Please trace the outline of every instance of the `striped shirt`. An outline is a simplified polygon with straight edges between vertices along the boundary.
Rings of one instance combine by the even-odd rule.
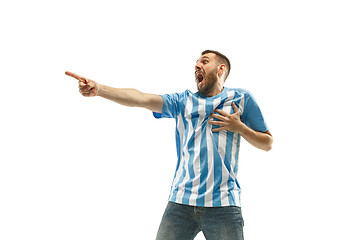
[[[162,95],[164,104],[162,113],[153,113],[155,118],[176,118],[176,132],[177,164],[169,198],[169,201],[187,205],[206,207],[237,206],[241,207],[240,198],[241,189],[237,179],[238,164],[240,141],[240,134],[227,131],[212,132],[212,129],[220,126],[208,124],[209,116],[216,109],[220,109],[232,115],[233,111],[232,102],[234,102],[239,109],[241,116],[241,120],[249,127],[256,131],[264,132],[268,130],[260,110],[256,102],[252,96],[248,91],[241,89],[233,89],[224,87],[223,91],[219,94],[213,97],[205,97],[198,93],[193,93],[188,90],[181,93],[168,94]]]

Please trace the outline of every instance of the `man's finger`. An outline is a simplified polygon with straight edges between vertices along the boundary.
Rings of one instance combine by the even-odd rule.
[[[216,128],[212,129],[212,132],[217,132],[222,130],[226,130],[225,127],[218,127],[220,128]]]
[[[236,105],[234,101],[232,104],[234,111],[234,113],[238,113],[239,111],[239,110]]]
[[[64,73],[69,76],[73,77],[77,79],[80,79],[82,77],[80,75],[67,71]]]
[[[214,111],[224,116],[229,116],[229,114],[224,111],[219,109],[215,109]]]
[[[219,125],[220,126],[225,125],[225,122],[219,121],[215,121],[209,120],[208,123],[212,125]]]
[[[66,70],[65,74],[74,78],[75,78],[80,81],[86,84],[88,83],[88,80],[86,78],[74,73],[67,71]]]
[[[79,82],[79,86],[81,90],[87,92],[85,91],[89,91],[92,87],[88,84],[85,84],[81,82]]]
[[[79,81],[79,87],[82,88],[86,86],[86,84],[81,81]]]
[[[211,114],[210,117],[218,119],[224,121],[226,121],[226,118],[224,116],[216,114]]]

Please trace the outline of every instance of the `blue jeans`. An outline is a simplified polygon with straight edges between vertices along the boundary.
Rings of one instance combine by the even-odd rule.
[[[201,230],[207,240],[243,240],[243,228],[244,222],[242,217],[241,208],[232,206],[226,207],[196,207],[169,202],[165,210],[157,235],[156,240],[193,240]]]

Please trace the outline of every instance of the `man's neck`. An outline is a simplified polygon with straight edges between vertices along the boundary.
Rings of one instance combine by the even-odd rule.
[[[220,88],[215,89],[208,94],[204,95],[206,97],[213,97],[217,95],[218,95],[223,91],[224,87],[223,86]]]

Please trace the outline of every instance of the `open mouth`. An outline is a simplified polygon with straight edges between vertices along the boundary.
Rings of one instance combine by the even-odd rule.
[[[198,71],[196,71],[195,74],[198,85],[204,80],[204,74],[202,72]]]

